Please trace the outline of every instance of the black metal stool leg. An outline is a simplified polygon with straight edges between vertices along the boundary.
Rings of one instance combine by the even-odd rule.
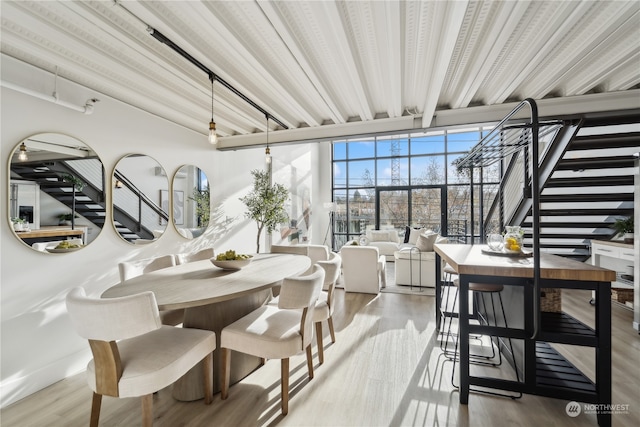
[[[491,298],[491,305],[494,322],[494,326],[498,327],[497,314],[495,307],[495,302],[493,294],[497,293],[506,329],[508,324],[501,294],[502,287],[500,290],[478,290],[474,291],[474,298],[477,294],[482,301],[484,312],[487,316],[487,306],[483,294],[488,293]],[[454,355],[452,359],[453,365],[451,377],[451,381],[454,388],[460,388],[455,383],[455,367],[458,360],[458,339],[455,340]],[[501,338],[496,336],[499,360],[497,364],[477,361],[471,361],[469,363],[490,365],[496,367],[502,365],[502,355],[500,349],[500,344]],[[514,399],[522,397],[521,391],[516,395],[511,395],[483,390],[472,389],[472,391]],[[514,368],[516,375],[516,381],[520,383],[520,378],[515,355],[511,338],[508,338],[509,349],[512,355],[514,364]],[[489,318],[482,315],[479,311],[479,303],[475,298],[474,300],[477,305],[479,319],[489,325]],[[493,356],[490,358],[495,358],[495,350],[493,340],[493,336],[490,336]]]

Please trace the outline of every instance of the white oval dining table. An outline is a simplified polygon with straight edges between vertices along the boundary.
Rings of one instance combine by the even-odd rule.
[[[256,254],[249,265],[239,270],[223,270],[215,266],[208,260],[193,262],[158,270],[133,278],[107,289],[102,295],[103,299],[130,295],[146,291],[154,292],[160,310],[186,309],[183,327],[189,327],[216,331],[217,349],[214,353],[214,392],[220,391],[220,359],[218,355],[220,346],[220,333],[223,328],[264,304],[271,294],[271,288],[280,284],[285,277],[294,276],[307,271],[311,264],[310,258],[300,255],[273,253],[275,254]],[[203,398],[202,367],[198,365],[174,384],[173,395],[177,400],[191,401]],[[241,353],[232,352],[231,373],[231,383],[238,382],[259,366],[261,359]]]

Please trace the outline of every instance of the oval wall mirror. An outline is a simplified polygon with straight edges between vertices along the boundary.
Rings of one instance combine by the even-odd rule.
[[[191,165],[183,165],[174,175],[172,185],[173,194],[172,199],[173,222],[175,227],[179,234],[188,239],[196,238],[203,234],[209,224],[210,210],[209,184],[206,174],[198,167]]]
[[[130,154],[119,160],[112,175],[112,212],[113,226],[124,241],[134,244],[145,244],[152,243],[164,233],[169,219],[169,181],[163,167],[154,159],[148,156],[139,154]]]
[[[104,169],[101,160],[89,146],[74,137],[55,133],[41,133],[29,137],[19,143],[10,155],[9,204],[9,218],[15,235],[25,244],[35,250],[46,253],[65,253],[79,250],[92,242],[102,230],[106,218],[105,203]]]

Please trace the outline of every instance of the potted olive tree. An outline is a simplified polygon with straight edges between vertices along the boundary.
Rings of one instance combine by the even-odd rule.
[[[284,206],[289,196],[288,191],[281,183],[270,184],[269,171],[253,170],[251,171],[254,181],[252,191],[247,195],[239,199],[247,206],[246,217],[255,221],[257,225],[258,229],[256,244],[256,252],[260,252],[260,237],[264,228],[268,233],[273,232],[280,223],[288,222],[288,216]]]
[[[617,219],[611,226],[617,233],[623,237],[625,243],[632,243],[634,239],[633,232],[634,234],[634,220],[633,216],[629,216],[631,217],[621,218]]]

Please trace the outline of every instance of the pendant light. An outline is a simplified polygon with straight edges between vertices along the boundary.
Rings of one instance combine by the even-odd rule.
[[[269,116],[265,114],[267,124],[266,133],[266,141],[265,160],[267,165],[270,165],[272,161],[272,158],[270,154],[269,141]]]
[[[211,82],[211,120],[209,124],[209,133],[208,140],[212,145],[216,145],[218,141],[218,137],[216,131],[216,124],[214,120],[214,81],[213,77],[210,78]]]
[[[28,159],[27,152],[27,148],[23,141],[19,147],[18,161],[27,161]]]

